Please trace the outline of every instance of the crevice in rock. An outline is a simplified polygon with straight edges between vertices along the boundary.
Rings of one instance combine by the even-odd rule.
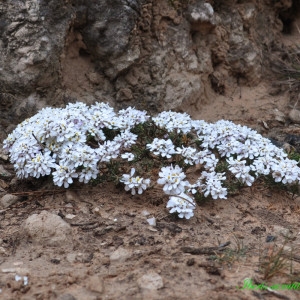
[[[283,25],[282,33],[285,34],[292,34],[295,29],[295,26],[299,32],[300,24],[296,24],[299,19],[300,15],[300,2],[295,0],[294,0],[292,6],[286,9],[279,11],[279,19],[282,21]],[[297,27],[298,25],[298,29]]]

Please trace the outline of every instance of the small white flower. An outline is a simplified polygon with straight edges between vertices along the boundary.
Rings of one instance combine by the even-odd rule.
[[[134,154],[129,152],[126,152],[124,153],[120,156],[124,159],[127,159],[129,161],[133,161],[134,159]]]
[[[133,177],[135,170],[136,169],[132,168],[130,174],[123,174],[122,179],[121,177],[120,182],[124,183],[125,187],[126,192],[127,191],[131,190],[131,194],[134,195],[136,194],[136,188],[138,193],[138,194],[142,194],[144,190],[148,189],[147,188],[150,184],[150,179],[144,179],[138,176],[137,177]]]
[[[51,174],[53,174],[53,181],[56,185],[60,186],[64,185],[65,188],[68,188],[70,184],[74,183],[73,182],[73,178],[77,178],[78,176],[78,175],[75,170],[76,169],[70,169],[69,167],[65,166],[59,166],[55,169],[57,170]]]
[[[146,147],[152,152],[156,155],[159,155],[163,157],[170,158],[172,157],[172,155],[177,153],[175,150],[175,148],[172,141],[169,139],[167,140],[155,138],[151,144],[147,144]]]
[[[168,208],[170,208],[170,213],[177,213],[180,218],[184,218],[189,219],[194,215],[195,204],[193,199],[184,193],[182,193],[176,196],[171,196],[166,206]]]
[[[177,165],[176,164],[175,169],[172,165],[170,166],[161,168],[161,172],[159,172],[159,177],[161,177],[157,180],[158,184],[160,184],[164,185],[163,190],[166,194],[172,194],[177,195],[185,191],[185,187],[189,185],[188,181],[183,180],[186,176],[182,171],[182,169]]]

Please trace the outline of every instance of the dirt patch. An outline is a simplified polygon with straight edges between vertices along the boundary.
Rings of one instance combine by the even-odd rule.
[[[251,188],[246,188],[225,200],[201,202],[195,213],[195,217],[189,220],[182,220],[170,215],[165,207],[167,198],[152,190],[140,196],[132,196],[112,184],[84,185],[76,184],[69,190],[49,188],[48,183],[35,180],[24,183],[29,193],[24,193],[21,202],[0,211],[1,259],[0,286],[2,299],[200,299],[275,299],[278,295],[287,299],[298,299],[300,291],[284,290],[268,291],[241,289],[246,278],[253,278],[253,284],[263,283],[270,285],[300,281],[300,261],[297,250],[300,246],[299,231],[300,197],[293,198],[291,194],[268,188],[259,181]],[[39,214],[43,211],[58,216],[71,227],[70,237],[58,246],[35,242],[23,232],[25,221],[34,214]],[[268,267],[274,263],[273,257],[283,246],[285,251],[281,255],[287,265],[267,280]],[[156,226],[150,226],[146,220],[152,217],[156,217]],[[21,276],[17,282],[15,275]]]

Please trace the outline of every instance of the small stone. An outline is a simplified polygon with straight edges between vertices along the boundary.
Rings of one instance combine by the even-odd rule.
[[[68,293],[69,294],[64,294],[59,296],[57,299],[58,300],[76,300],[76,299],[73,295]]]
[[[285,114],[277,109],[275,109],[274,112],[275,121],[276,119],[278,122],[285,123],[286,119]]]
[[[150,227],[149,225],[148,230],[152,232],[157,232],[158,230],[154,228],[151,226]]]
[[[44,245],[49,246],[62,246],[68,243],[70,239],[72,231],[71,226],[60,217],[47,211],[43,211],[39,214],[34,214],[28,217],[25,221],[23,226],[25,235],[29,236],[33,242]]]
[[[163,281],[161,276],[155,272],[149,272],[137,280],[139,281],[137,281],[140,288],[144,290],[157,290],[164,287]]]
[[[60,264],[60,259],[58,258],[52,258],[50,261],[51,263],[56,264]]]
[[[290,229],[286,228],[282,226],[277,225],[273,225],[273,229],[275,237],[277,235],[281,236],[279,235],[286,237],[288,237],[291,233]]]
[[[73,214],[68,214],[64,217],[67,219],[71,220],[75,218],[77,216]]]
[[[156,218],[154,217],[150,218],[148,218],[147,221],[149,225],[155,227],[156,225]]]
[[[95,212],[93,213],[100,215],[100,208],[99,207],[95,207],[93,211]]]
[[[3,165],[0,165],[0,177],[5,178],[10,178],[14,176],[4,168]]]
[[[143,216],[149,216],[150,214],[147,210],[143,210],[142,213]]]
[[[119,248],[110,255],[110,261],[112,262],[116,262],[120,263],[124,262],[131,256],[131,252],[123,248]]]
[[[300,111],[296,109],[292,109],[289,114],[289,118],[290,118],[292,122],[296,123],[300,123]]]
[[[75,253],[68,253],[66,257],[66,260],[71,263],[74,263],[76,260],[77,254]]]
[[[266,238],[266,242],[269,243],[275,241],[276,237],[272,235],[268,235]]]
[[[4,188],[5,189],[9,187],[9,186],[4,180],[0,179],[0,193],[5,192]]]
[[[0,247],[0,254],[3,255],[7,255],[6,249],[4,247]]]
[[[0,206],[4,208],[8,208],[10,206],[14,204],[18,201],[19,201],[20,197],[10,194],[7,194],[3,196],[0,200]]]
[[[8,155],[1,153],[0,154],[0,158],[5,161],[8,161],[9,158]]]
[[[88,289],[93,292],[102,293],[103,291],[103,280],[100,276],[96,275],[95,275],[93,276],[92,276],[88,279],[87,286]]]
[[[66,193],[66,200],[70,202],[78,200],[76,201],[80,201],[80,199],[78,195],[73,191],[69,190],[67,190]]]
[[[76,260],[74,261],[82,263],[88,263],[92,261],[90,260],[92,260],[94,256],[93,253],[78,253],[76,256]]]

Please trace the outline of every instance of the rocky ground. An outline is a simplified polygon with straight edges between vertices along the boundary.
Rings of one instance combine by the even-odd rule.
[[[269,286],[285,283],[300,282],[300,229],[299,225],[300,197],[276,188],[267,186],[260,181],[250,188],[245,188],[223,200],[205,202],[200,204],[191,220],[181,220],[169,215],[165,207],[167,199],[159,192],[152,190],[140,196],[132,196],[111,184],[85,185],[76,184],[67,190],[55,187],[47,180],[16,180],[13,170],[5,155],[1,155],[1,171],[0,250],[0,299],[57,299],[64,300],[79,299],[271,299],[300,299],[300,290],[265,290],[241,289],[246,279],[251,278],[254,285],[264,283]],[[283,140],[288,134],[297,132],[299,127],[286,116],[290,110],[288,93],[270,96],[270,84],[259,84],[256,89],[240,86],[233,88],[232,97],[219,96],[211,103],[203,106],[202,112],[192,116],[211,121],[224,118],[252,127],[264,135]]]

